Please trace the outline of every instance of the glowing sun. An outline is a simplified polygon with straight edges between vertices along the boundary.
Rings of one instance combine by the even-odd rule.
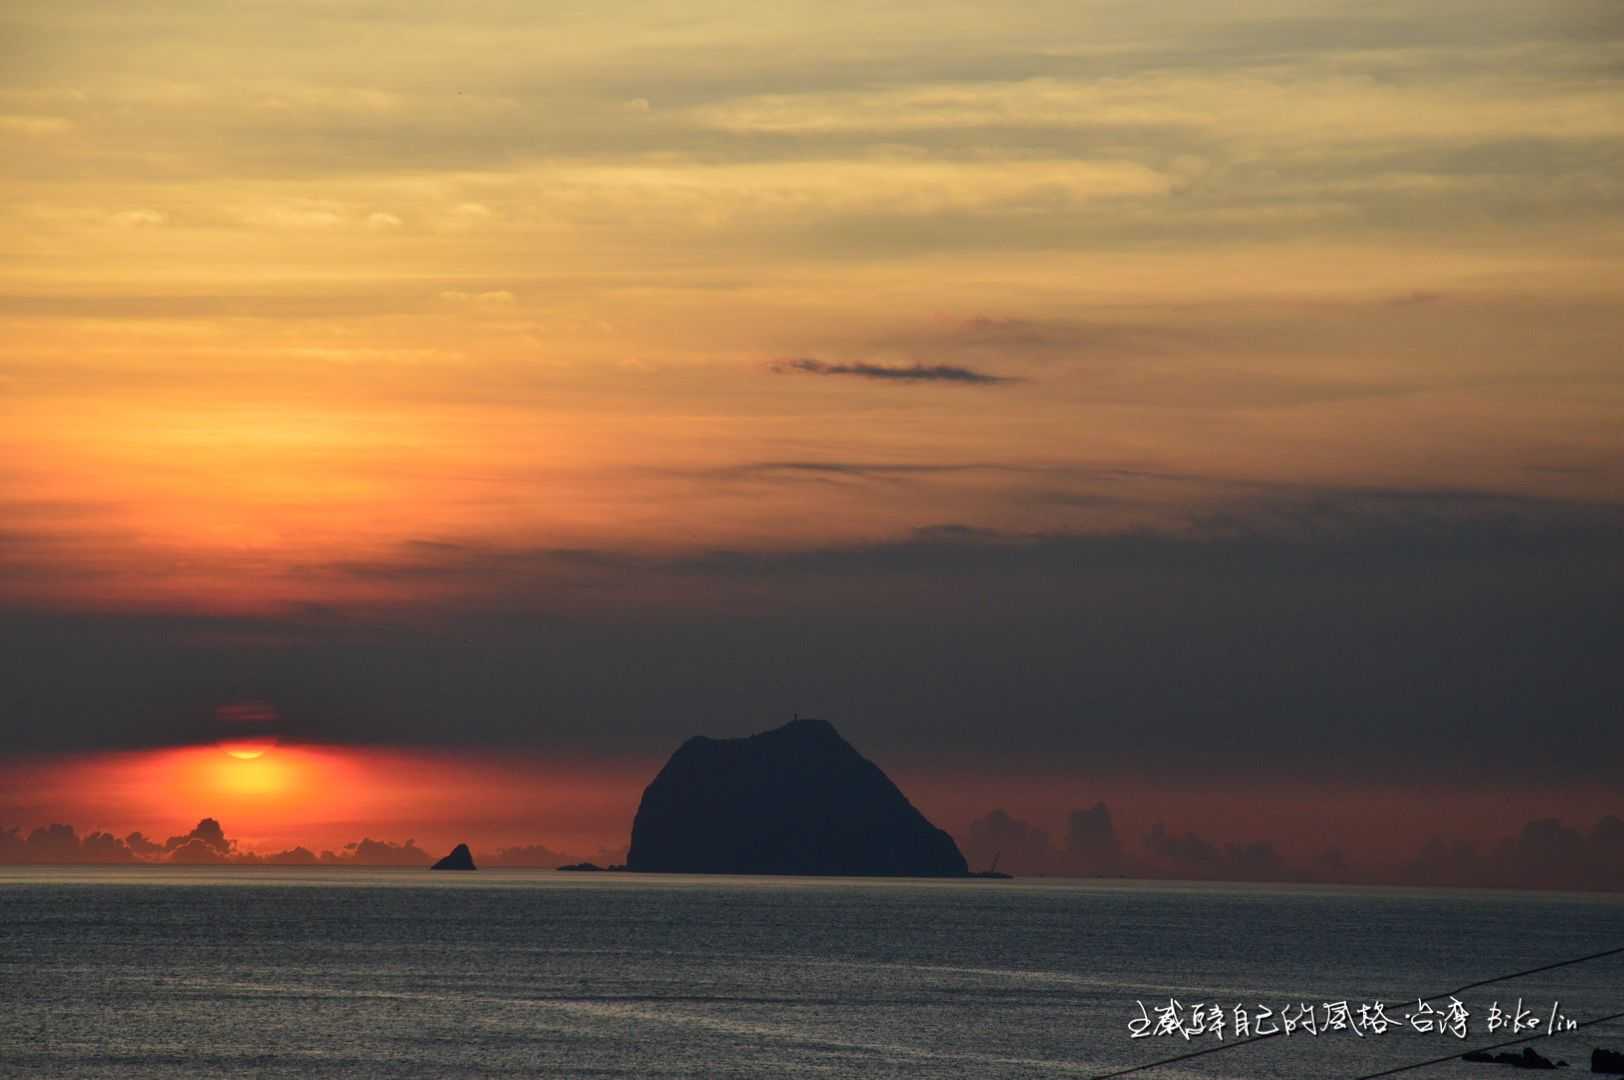
[[[259,739],[255,740],[237,740],[222,742],[219,747],[227,754],[234,758],[242,760],[252,760],[259,759],[270,751],[276,745],[274,740]]]

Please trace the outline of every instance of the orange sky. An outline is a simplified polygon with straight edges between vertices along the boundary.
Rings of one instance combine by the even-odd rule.
[[[1170,528],[1242,485],[1395,486],[1613,500],[1624,446],[1617,355],[1624,234],[1616,208],[1618,170],[1597,164],[1624,128],[1581,5],[1470,7],[1474,35],[1452,30],[1445,12],[1368,19],[1388,48],[1343,43],[1335,19],[1275,22],[1261,3],[1139,13],[1050,4],[1012,13],[951,4],[881,19],[816,5],[751,13],[703,4],[639,20],[494,3],[462,16],[312,4],[294,13],[16,8],[10,20],[27,58],[0,78],[6,266],[0,276],[0,499],[15,533],[2,551],[5,598],[29,606],[268,612],[303,603],[401,606],[471,587],[418,579],[410,589],[333,568],[396,558],[414,540],[657,553],[887,540],[934,521],[1013,531]],[[1003,465],[1001,476],[943,473],[883,493],[853,484],[787,484],[749,467],[774,462]],[[786,357],[890,371],[941,365],[1012,381],[982,385],[772,373]],[[544,606],[572,607],[568,575],[547,575]],[[861,40],[859,68],[825,65],[826,49]],[[1555,164],[1533,169],[1526,145],[1537,138]]]
[[[539,843],[557,852],[593,855],[625,848],[638,798],[662,762],[651,760],[550,760],[534,755],[501,755],[282,745],[245,760],[218,745],[14,762],[0,768],[0,782],[34,804],[10,809],[32,825],[63,819],[83,832],[140,833],[157,842],[187,832],[203,815],[217,818],[241,851],[270,855],[296,846],[337,851],[365,837],[399,843],[411,839],[433,854],[465,841],[480,852]],[[1606,788],[1494,788],[1417,791],[1400,786],[1305,785],[1282,779],[1237,790],[1231,783],[1172,783],[1148,777],[897,771],[893,777],[928,816],[958,833],[989,809],[1001,808],[1048,831],[1057,847],[1064,841],[1066,814],[1103,800],[1111,809],[1119,838],[1127,850],[1156,822],[1222,843],[1263,839],[1287,856],[1308,857],[1335,847],[1360,867],[1395,865],[1433,834],[1487,849],[1534,817],[1555,816],[1585,825],[1617,809],[1616,792]]]
[[[555,850],[593,854],[602,846],[625,846],[632,808],[659,763],[632,761],[599,762],[472,754],[407,752],[361,748],[279,745],[248,761],[231,755],[219,745],[11,762],[0,771],[5,787],[28,801],[17,811],[32,825],[61,820],[82,831],[139,832],[158,841],[185,833],[204,815],[218,819],[241,849],[267,854],[302,845],[314,851],[337,850],[364,837],[444,848],[472,839],[482,851],[542,842]]]
[[[1446,0],[1423,7],[1342,2],[917,4],[885,12],[810,3],[566,9],[504,0],[455,9],[353,2],[86,7],[29,1],[8,7],[0,91],[0,644],[0,760],[21,816],[174,833],[210,813],[249,845],[344,843],[365,833],[597,846],[622,832],[641,779],[686,734],[758,731],[793,709],[818,710],[898,762],[941,815],[962,820],[1054,787],[1026,811],[1055,827],[1072,800],[1110,796],[1136,829],[1158,813],[1304,838],[1316,803],[1352,838],[1373,802],[1389,833],[1451,791],[1451,833],[1488,815],[1597,812],[1620,777],[1580,767],[1617,758],[1618,532],[1624,513],[1624,190],[1619,21],[1610,0]],[[245,696],[286,708],[286,742],[261,760],[232,763],[192,723]],[[1259,752],[1205,788],[1168,790],[1244,734]]]

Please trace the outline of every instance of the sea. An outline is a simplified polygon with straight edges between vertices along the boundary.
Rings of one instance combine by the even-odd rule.
[[[1097,1076],[1217,1046],[1225,1049],[1132,1075],[1149,1077],[1354,1078],[1537,1032],[1536,1051],[1587,1072],[1593,1046],[1624,1050],[1624,1020],[1566,1029],[1624,1009],[1624,953],[1480,986],[1421,1005],[1417,998],[1624,945],[1624,897],[1607,895],[1121,881],[747,878],[521,871],[442,873],[411,870],[133,867],[119,868],[0,868],[0,1076],[9,1078],[674,1077],[1052,1078]],[[1404,1074],[1423,1077],[1522,1075],[1505,1067],[1454,1059]],[[1237,1009],[1250,1030],[1297,1015],[1291,1033],[1235,1046]]]

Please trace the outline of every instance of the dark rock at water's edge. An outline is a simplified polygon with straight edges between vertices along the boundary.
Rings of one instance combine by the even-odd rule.
[[[467,844],[458,844],[449,854],[432,865],[431,870],[449,870],[472,871],[477,869]]]
[[[1566,1061],[1554,1062],[1526,1046],[1520,1053],[1509,1053],[1491,1054],[1486,1051],[1472,1051],[1462,1055],[1462,1060],[1474,1063],[1493,1063],[1528,1069],[1550,1070],[1567,1066]]]
[[[1594,1073],[1609,1074],[1624,1074],[1624,1053],[1601,1048],[1594,1048],[1592,1054],[1590,1071]]]
[[[741,874],[967,876],[967,863],[949,834],[929,823],[881,770],[843,739],[827,721],[799,717],[783,727],[749,737],[732,739],[690,738],[675,753],[645,791],[634,821],[627,867],[631,871]]]
[[[600,872],[606,869],[588,860],[583,862],[564,865],[555,868],[560,871]]]

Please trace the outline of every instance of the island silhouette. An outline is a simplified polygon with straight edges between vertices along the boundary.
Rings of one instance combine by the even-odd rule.
[[[466,843],[459,843],[450,853],[432,865],[429,869],[439,871],[444,870],[467,871],[473,871],[477,869],[470,850]]]
[[[632,871],[691,873],[886,876],[968,876],[967,862],[952,837],[926,819],[880,768],[861,754],[825,720],[799,717],[784,726],[748,737],[721,739],[696,736],[683,743],[646,788],[635,816],[626,867]]]

